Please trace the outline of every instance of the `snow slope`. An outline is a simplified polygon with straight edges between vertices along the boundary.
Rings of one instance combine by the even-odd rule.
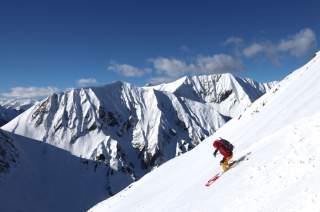
[[[108,196],[108,192],[106,188],[107,182],[107,171],[109,170],[105,165],[73,156],[68,152],[47,144],[24,137],[8,133],[0,129],[0,211],[6,212],[15,211],[23,212],[64,211],[85,211],[100,200],[104,199]],[[119,189],[123,188],[121,182],[113,183]]]
[[[22,113],[28,109],[36,103],[36,100],[30,99],[14,99],[0,98],[0,127],[7,123]]]
[[[320,83],[320,52],[315,57],[305,65],[291,74],[268,93],[255,102],[241,117],[232,120],[222,127],[212,136],[207,139],[191,151],[167,162],[158,168],[116,195],[93,207],[90,211],[107,211],[111,212],[122,211],[235,211],[260,211],[320,211],[320,185],[319,181],[320,171]],[[220,170],[219,163],[220,158],[213,158],[212,141],[219,136],[223,137],[234,143],[235,147],[234,158],[238,158],[250,152],[249,159],[242,162],[236,167],[225,174],[209,188],[204,186],[205,182]]]
[[[10,109],[7,109],[3,107],[0,104],[0,127],[4,125],[10,121],[11,120],[18,116],[20,113],[18,111]]]
[[[18,152],[15,146],[12,141],[12,139],[0,130],[0,170],[0,174],[7,173],[10,169],[10,168],[16,164],[18,157]]]
[[[53,94],[13,120],[2,128],[8,131],[47,143],[66,150],[79,157],[95,160],[97,156],[104,155],[106,164],[114,171],[108,172],[108,188],[110,195],[119,191],[119,186],[114,187],[113,182],[117,182],[120,175],[123,179],[123,185],[127,185],[166,161],[191,149],[208,136],[212,134],[232,117],[238,115],[259,96],[267,90],[263,86],[252,81],[238,79],[229,74],[187,78],[183,78],[174,83],[176,90],[172,91],[150,87],[139,87],[123,82],[118,82],[101,87],[75,89],[62,93]]]

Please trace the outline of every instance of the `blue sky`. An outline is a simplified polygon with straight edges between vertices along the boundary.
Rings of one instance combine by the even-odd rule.
[[[128,81],[137,85],[143,85],[149,82],[155,83],[172,80],[184,75],[206,74],[230,72],[242,77],[249,77],[262,82],[279,80],[310,59],[319,46],[317,42],[320,32],[320,1],[298,1],[227,1],[205,1],[201,0],[193,1],[164,0],[160,1],[116,0],[52,0],[30,1],[4,0],[0,2],[0,67],[1,73],[0,96],[15,97],[37,97],[54,91],[75,87],[106,84],[116,80]]]

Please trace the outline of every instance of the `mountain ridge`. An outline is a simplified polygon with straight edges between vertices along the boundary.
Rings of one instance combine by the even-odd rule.
[[[211,90],[200,91],[201,85],[212,85],[213,81],[196,82],[195,85],[200,86],[195,92],[204,101],[198,101],[182,94],[183,86],[179,88],[180,94],[173,93],[152,87],[138,87],[125,82],[116,82],[101,87],[83,88],[74,89],[64,92],[56,93],[35,105],[2,128],[7,131],[45,142],[66,150],[79,157],[95,160],[102,155],[105,159],[105,163],[115,172],[128,179],[124,182],[135,181],[146,173],[170,159],[192,149],[233,117],[237,117],[244,109],[252,103],[251,98],[255,99],[257,93],[247,94],[240,84],[233,83],[234,78],[228,79],[231,75],[218,75],[225,80],[216,83],[218,93]],[[110,193],[115,193],[119,190],[112,188],[112,182],[117,179],[110,172],[108,176],[110,185]],[[215,100],[219,97],[219,102],[205,102],[206,96]],[[231,91],[226,96],[224,92],[225,87]],[[246,86],[253,86],[249,82]]]

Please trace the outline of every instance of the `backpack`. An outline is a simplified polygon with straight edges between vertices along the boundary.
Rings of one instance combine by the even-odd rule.
[[[231,152],[233,151],[234,147],[230,142],[222,138],[220,138],[220,140],[224,147]]]

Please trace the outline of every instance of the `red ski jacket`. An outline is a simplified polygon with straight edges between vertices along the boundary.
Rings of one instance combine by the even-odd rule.
[[[213,147],[217,149],[220,153],[221,154],[226,158],[232,156],[232,152],[231,152],[227,149],[225,147],[221,142],[220,140],[215,140],[213,143]]]

